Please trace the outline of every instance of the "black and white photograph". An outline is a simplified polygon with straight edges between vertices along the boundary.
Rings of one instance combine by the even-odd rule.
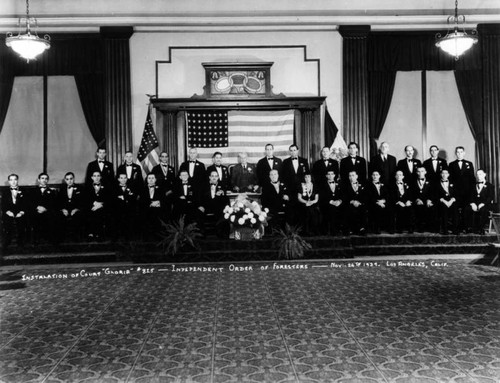
[[[500,381],[500,6],[499,0],[273,0],[0,0],[0,382],[83,383],[187,382],[494,383]]]

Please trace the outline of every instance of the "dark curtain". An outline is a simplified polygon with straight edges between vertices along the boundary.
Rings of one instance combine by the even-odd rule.
[[[454,71],[455,78],[460,97],[467,119],[470,128],[474,138],[477,141],[482,139],[483,135],[482,91],[483,93],[482,84],[482,71]]]
[[[376,140],[380,137],[391,103],[394,90],[396,75],[396,71],[388,71],[378,72],[369,72],[368,90],[369,98],[369,123],[370,145],[370,150],[371,158],[377,154],[377,147]]]
[[[75,76],[77,84],[86,76],[94,82],[94,86],[88,84],[87,91],[83,91],[86,95],[87,101],[82,100],[82,104],[87,122],[95,139],[105,137],[104,126],[104,101],[103,88],[104,84],[103,77],[104,70],[103,65],[103,44],[100,34],[51,34],[51,48],[43,54],[39,58],[28,63],[5,45],[5,38],[0,38],[0,132],[4,122],[9,103],[15,76],[46,76],[69,75]],[[90,106],[83,105],[91,98],[95,98],[94,104],[100,103],[99,111],[89,120],[88,114],[85,110]],[[100,86],[96,83],[100,75]],[[80,97],[82,96],[80,92],[81,86],[78,86]]]
[[[337,135],[338,131],[338,129],[331,116],[329,113],[328,109],[325,103],[325,116],[324,127],[325,145],[330,146],[332,145]]]
[[[5,38],[0,38],[0,133],[1,131],[5,120],[9,105],[14,81],[14,66],[16,58],[11,49],[5,45]]]
[[[104,112],[104,99],[103,78],[103,74],[76,74],[75,79],[82,107],[86,121],[93,137],[96,142],[98,147],[103,147],[105,143]]]
[[[435,33],[423,32],[383,32],[378,33],[371,33],[368,42],[368,71],[408,71],[431,70],[480,70],[482,66],[481,60],[480,49],[477,45],[471,48],[471,50],[457,61],[451,56],[435,46]]]

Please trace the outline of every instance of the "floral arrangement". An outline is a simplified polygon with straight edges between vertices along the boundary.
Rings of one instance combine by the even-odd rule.
[[[232,223],[236,228],[247,227],[255,229],[259,228],[262,226],[267,226],[267,216],[269,212],[268,208],[263,209],[258,202],[249,200],[245,194],[240,194],[236,199],[231,206],[226,206],[224,209],[224,218]]]

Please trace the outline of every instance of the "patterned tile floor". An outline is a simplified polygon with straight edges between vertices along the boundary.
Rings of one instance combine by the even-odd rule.
[[[236,264],[241,270],[231,270],[230,264],[198,265],[160,265],[116,265],[108,267],[84,265],[57,267],[10,268],[0,271],[0,382],[345,382],[500,382],[500,272],[498,268],[455,262],[437,266],[435,262],[418,260],[413,264],[379,260],[374,263],[352,261]]]

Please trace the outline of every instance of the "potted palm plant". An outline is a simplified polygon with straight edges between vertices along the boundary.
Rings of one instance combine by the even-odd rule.
[[[196,239],[202,237],[199,229],[195,223],[186,224],[184,215],[176,222],[166,223],[161,220],[162,227],[162,231],[160,232],[161,240],[158,245],[162,247],[165,254],[168,255],[174,255],[188,247],[195,249],[200,249]]]
[[[291,226],[287,223],[285,226],[285,230],[281,229],[273,231],[279,237],[273,242],[278,249],[279,258],[283,258],[289,260],[303,258],[305,250],[309,250],[313,247],[299,235],[302,228],[299,226]]]

